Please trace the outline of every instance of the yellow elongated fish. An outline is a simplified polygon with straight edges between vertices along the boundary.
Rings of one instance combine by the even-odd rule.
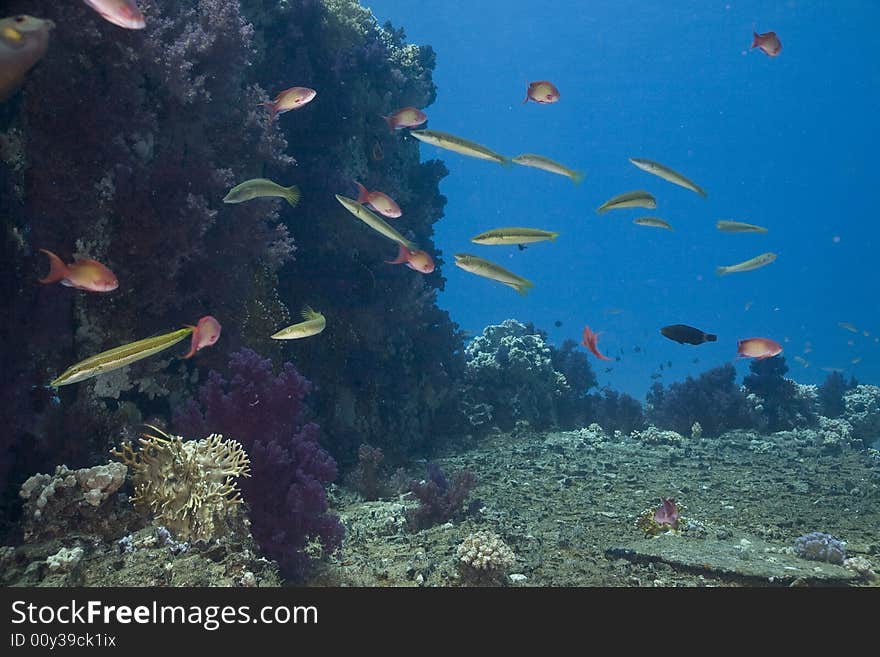
[[[776,260],[777,256],[775,253],[767,252],[743,262],[734,265],[726,266],[720,266],[716,268],[716,273],[720,276],[732,273],[744,272],[753,270],[768,265]]]
[[[37,18],[27,15],[18,15],[0,19],[0,102],[4,101],[14,93],[24,80],[27,73],[46,53],[49,43],[49,33],[55,24],[50,20]]]
[[[496,228],[482,233],[471,239],[472,242],[485,245],[516,245],[520,244],[551,240],[555,240],[560,233],[538,229],[522,227],[504,227],[502,228]]]
[[[568,177],[576,184],[582,183],[586,176],[584,172],[575,170],[567,167],[555,161],[540,155],[527,153],[516,156],[511,161],[524,166],[535,168],[556,174]]]
[[[656,209],[656,198],[645,190],[635,190],[621,194],[610,199],[600,206],[597,210],[598,213],[603,213],[609,210],[614,209],[628,208],[637,207],[651,209]]]
[[[298,339],[312,336],[320,333],[326,328],[326,318],[322,313],[315,311],[307,305],[302,311],[301,315],[304,321],[289,326],[277,332],[271,336],[272,339],[281,340],[287,340]]]
[[[58,387],[80,382],[125,366],[153,355],[174,345],[183,340],[193,332],[193,327],[187,327],[165,334],[151,337],[105,351],[77,363],[69,368],[48,385]]]
[[[633,220],[633,223],[637,225],[660,228],[672,231],[673,229],[671,225],[664,220],[657,217],[641,217]]]
[[[474,142],[444,132],[428,130],[412,130],[409,134],[421,141],[444,149],[468,156],[491,161],[507,166],[511,163],[510,159],[493,151],[486,147]]]
[[[762,233],[768,232],[768,229],[760,226],[737,221],[719,220],[716,224],[717,229],[722,232],[733,233],[751,232]]]
[[[516,290],[519,294],[524,295],[534,286],[533,282],[515,274],[495,263],[479,257],[467,254],[455,254],[456,266],[473,274],[496,281],[509,286]]]
[[[273,197],[284,198],[292,207],[296,207],[300,199],[300,189],[295,185],[286,188],[268,179],[259,178],[246,181],[237,185],[230,190],[223,200],[226,204],[245,202],[256,198]]]
[[[692,181],[681,174],[657,162],[651,160],[640,158],[629,158],[630,162],[640,169],[657,176],[674,184],[681,186],[694,192],[705,198],[707,197],[707,193],[702,188]]]
[[[354,200],[336,193],[335,197],[349,212],[380,234],[391,240],[395,241],[403,245],[410,250],[418,250],[417,245],[404,237],[396,230],[381,218],[361,204]]]

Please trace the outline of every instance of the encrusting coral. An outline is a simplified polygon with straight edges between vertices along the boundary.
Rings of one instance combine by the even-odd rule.
[[[64,465],[57,466],[54,474],[36,474],[26,480],[20,490],[19,495],[24,501],[24,539],[29,542],[68,534],[71,530],[79,532],[105,536],[115,531],[114,523],[123,512],[113,506],[113,497],[125,481],[127,469],[124,464],[112,462],[106,464],[72,471]]]
[[[159,435],[143,434],[139,441],[140,449],[136,450],[130,442],[123,443],[120,449],[111,452],[131,468],[135,491],[131,500],[137,507],[152,512],[155,521],[164,525],[178,538],[188,540],[210,540],[227,531],[230,523],[237,515],[242,500],[234,478],[250,476],[248,456],[237,441],[213,434],[202,440],[186,441],[180,436],[169,435],[154,427],[149,427]]]

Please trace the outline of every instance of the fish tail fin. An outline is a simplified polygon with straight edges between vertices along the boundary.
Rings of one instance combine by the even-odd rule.
[[[571,175],[571,179],[576,185],[580,185],[584,180],[586,176],[586,173],[582,171],[573,171]]]
[[[39,249],[40,252],[44,253],[49,257],[50,263],[50,270],[46,277],[38,280],[43,284],[51,284],[62,280],[69,275],[69,269],[59,257],[53,253],[45,249]]]
[[[384,261],[388,264],[402,264],[407,262],[408,250],[406,246],[402,243],[398,243],[399,247],[398,253],[397,257],[393,260],[389,261]]]
[[[723,266],[719,266],[718,268],[717,266],[715,271],[716,275],[721,276],[725,275],[729,272],[728,271],[727,267]]]
[[[717,340],[717,335],[713,334],[704,334],[704,337],[705,341],[710,342],[716,342]]]
[[[558,236],[559,236],[559,233],[555,232],[551,234],[550,239],[551,241],[555,241]]]
[[[358,193],[357,202],[362,204],[367,203],[369,199],[369,195],[368,191],[365,186],[357,181],[353,181],[358,189]]]
[[[391,115],[385,116],[387,115],[379,115],[387,124],[392,134],[395,132],[395,126]]]
[[[520,295],[525,296],[527,295],[530,289],[534,287],[534,283],[526,279],[523,283],[515,284],[515,288]]]
[[[297,185],[293,185],[285,189],[287,193],[285,197],[287,201],[292,207],[296,207],[301,197],[301,193]]]
[[[750,48],[754,48],[759,46],[759,37],[758,33],[753,31],[753,41]]]

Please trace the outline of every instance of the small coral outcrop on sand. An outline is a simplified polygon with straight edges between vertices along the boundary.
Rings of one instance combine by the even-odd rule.
[[[487,531],[478,531],[468,535],[466,539],[458,546],[456,554],[458,570],[463,583],[474,585],[500,585],[506,582],[507,576],[515,563],[516,557],[508,545],[495,533]]]
[[[668,445],[680,447],[683,441],[683,436],[675,431],[659,429],[652,424],[642,431],[636,430],[631,433],[632,438],[648,445]]]
[[[819,532],[812,532],[796,539],[794,545],[795,554],[804,559],[837,564],[843,564],[846,558],[845,542],[830,534]]]
[[[127,471],[126,465],[119,463],[111,462],[105,465],[71,471],[66,465],[57,466],[54,475],[36,474],[25,481],[18,494],[24,501],[24,539],[30,541],[64,535],[70,531],[106,535],[115,531],[114,523],[116,516],[114,501],[110,499],[124,483]]]
[[[183,437],[169,435],[151,426],[155,434],[145,434],[139,439],[140,449],[136,449],[130,442],[123,443],[120,449],[111,452],[131,468],[135,491],[132,501],[136,507],[151,512],[155,521],[167,527],[176,537],[187,540],[209,540],[225,533],[237,516],[242,501],[234,478],[249,476],[249,460],[241,445],[236,441],[214,434],[201,441],[184,441]]]

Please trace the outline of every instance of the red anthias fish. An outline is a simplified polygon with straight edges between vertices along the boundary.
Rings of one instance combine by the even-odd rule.
[[[145,19],[134,0],[84,0],[85,3],[96,11],[106,20],[120,27],[128,29],[136,30],[145,28]]]
[[[781,53],[782,45],[775,32],[771,32],[760,34],[753,32],[753,41],[751,48],[759,47],[764,53],[773,58]]]
[[[673,529],[677,529],[679,522],[679,511],[674,498],[661,498],[661,505],[654,513],[653,518],[656,523],[661,526],[668,526]]]
[[[611,360],[610,358],[600,353],[597,346],[598,338],[601,333],[594,333],[589,326],[585,326],[583,333],[583,339],[582,344],[590,350],[594,355],[603,360]]]
[[[739,340],[737,344],[737,354],[739,358],[754,358],[760,360],[773,357],[783,352],[783,348],[778,342],[765,338],[747,338],[749,339]]]
[[[368,191],[361,183],[354,181],[358,188],[359,194],[357,200],[358,203],[371,205],[376,211],[385,216],[391,218],[398,218],[402,215],[402,211],[396,202],[385,193],[377,191]]]
[[[410,268],[416,271],[426,274],[433,272],[435,268],[433,260],[429,254],[422,250],[411,250],[399,243],[399,249],[397,259],[385,262],[389,264],[405,264]]]
[[[40,249],[41,252],[46,254],[50,260],[50,271],[45,278],[39,279],[39,283],[48,284],[59,282],[63,285],[82,290],[96,292],[107,292],[117,289],[118,281],[115,275],[104,265],[94,260],[85,258],[77,258],[73,264],[67,265],[55,254],[45,249]]]
[[[560,94],[555,85],[548,81],[537,81],[529,83],[525,100],[523,102],[524,104],[531,100],[541,104],[555,103],[559,100]]]
[[[261,104],[270,110],[270,123],[274,120],[277,115],[293,110],[299,109],[308,103],[316,97],[317,93],[314,89],[303,87],[292,87],[279,93],[273,101],[268,101]]]
[[[214,345],[219,338],[221,331],[221,326],[217,320],[211,316],[206,316],[201,318],[193,329],[190,351],[182,358],[186,359],[191,358],[195,353],[203,348]]]
[[[425,123],[428,119],[427,115],[422,111],[414,107],[404,107],[387,116],[382,116],[392,132],[405,128],[409,128],[416,127]]]

